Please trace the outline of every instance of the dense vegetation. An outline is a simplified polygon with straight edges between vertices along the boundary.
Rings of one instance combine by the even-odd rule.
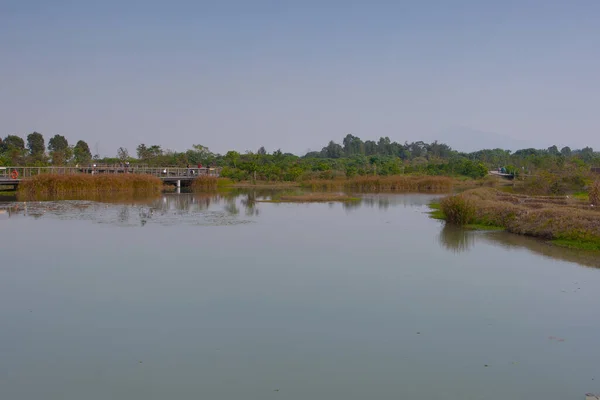
[[[73,194],[98,194],[121,193],[159,193],[162,189],[163,185],[160,179],[151,175],[141,174],[103,174],[97,175],[85,174],[67,175],[41,174],[25,180],[19,185],[18,194],[23,197],[31,199],[40,196],[40,197]]]
[[[462,194],[447,197],[440,202],[440,213],[433,214],[435,217],[444,219],[450,223],[463,226],[473,225],[479,227],[501,228],[514,233],[551,240],[557,244],[565,246],[591,250],[600,250],[600,208],[586,201],[564,196],[530,196],[503,192],[498,190],[488,188],[470,189]],[[590,192],[590,198],[593,202],[594,190],[598,190],[598,181]]]
[[[572,184],[583,183],[583,176],[594,166],[600,166],[600,154],[589,147],[579,150],[572,150],[567,147],[559,149],[555,146],[545,149],[524,149],[513,152],[501,149],[488,149],[470,153],[464,153],[453,150],[447,144],[418,142],[400,144],[385,137],[375,141],[364,141],[353,135],[347,135],[340,144],[331,141],[320,151],[300,156],[278,150],[269,154],[262,146],[258,151],[242,153],[230,151],[223,155],[213,153],[203,146],[196,145],[184,152],[164,150],[159,146],[140,144],[136,150],[136,157],[131,156],[126,148],[118,148],[116,157],[101,158],[97,155],[93,156],[87,143],[80,139],[73,147],[63,135],[55,135],[48,140],[47,147],[42,134],[35,132],[28,135],[24,141],[20,136],[10,135],[0,140],[0,166],[84,165],[92,163],[115,164],[128,162],[133,165],[164,166],[208,165],[223,167],[222,176],[236,180],[291,181],[363,176],[386,176],[402,174],[416,174],[436,176],[461,176],[473,178],[480,178],[486,175],[488,170],[502,167],[506,173],[539,175],[541,171],[550,174],[568,175],[567,180],[547,177],[539,180],[540,192],[560,192],[562,188]],[[579,183],[568,180],[579,179]]]

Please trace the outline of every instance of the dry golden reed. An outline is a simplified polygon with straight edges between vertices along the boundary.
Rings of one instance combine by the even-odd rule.
[[[191,187],[193,191],[199,192],[216,190],[218,187],[220,178],[214,176],[202,175],[192,181]]]
[[[25,179],[19,184],[18,194],[22,196],[52,196],[70,194],[82,194],[87,193],[91,194],[108,193],[157,193],[161,191],[163,185],[160,179],[151,175],[137,174],[119,174],[91,175],[87,174],[67,175],[42,174],[29,178]]]

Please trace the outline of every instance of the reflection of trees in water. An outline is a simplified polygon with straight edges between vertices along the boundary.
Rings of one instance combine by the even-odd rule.
[[[128,222],[129,220],[130,216],[129,212],[130,208],[129,206],[122,206],[119,211],[118,218],[120,222]]]
[[[241,204],[245,207],[246,215],[249,216],[255,216],[259,215],[259,210],[257,206],[257,192],[255,191],[251,191],[246,194],[246,198],[242,198],[241,200]],[[265,196],[259,196],[262,197],[267,197]]]
[[[106,222],[113,221],[118,224],[137,225],[145,226],[151,219],[165,223],[172,223],[198,221],[221,221],[224,215],[235,216],[239,215],[241,206],[245,207],[247,216],[255,216],[259,214],[256,200],[258,196],[264,196],[270,193],[256,191],[238,192],[209,193],[167,193],[157,196],[119,196],[104,198],[101,203],[96,195],[88,200],[62,200],[22,202],[14,203],[2,208],[7,210],[7,217],[28,216],[38,219],[45,215],[53,215],[65,219],[87,219],[102,220]],[[190,218],[178,220],[177,217]]]
[[[435,195],[425,194],[364,194],[360,196],[361,198],[361,202],[356,202],[352,204],[345,204],[345,208],[350,210],[362,207],[369,207],[374,208],[376,207],[383,210],[386,210],[392,207],[402,206],[407,207],[419,207],[427,205],[439,196]],[[355,195],[352,193],[347,193],[350,195]]]
[[[479,235],[480,240],[510,249],[526,249],[537,254],[547,257],[580,264],[589,267],[600,268],[600,257],[597,252],[588,251],[566,248],[552,245],[543,240],[505,232],[490,232],[483,235]]]
[[[438,237],[440,244],[447,249],[455,253],[461,253],[470,250],[474,244],[476,239],[474,234],[460,227],[445,223]]]
[[[441,245],[452,252],[457,253],[468,251],[480,241],[509,249],[526,249],[536,254],[546,257],[579,264],[590,267],[600,268],[600,258],[597,252],[586,251],[566,248],[552,245],[543,240],[501,231],[497,232],[475,232],[466,230],[450,224],[445,224],[438,237]]]

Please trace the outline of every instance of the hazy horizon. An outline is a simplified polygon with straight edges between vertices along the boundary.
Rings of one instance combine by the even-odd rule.
[[[600,148],[599,121],[600,71],[600,1],[583,0],[574,5],[557,1],[484,2],[468,0],[394,3],[349,1],[305,2],[273,1],[171,1],[90,2],[5,0],[0,3],[0,77],[0,136],[41,132],[47,140],[56,133],[66,136],[71,144],[82,138],[103,156],[114,156],[121,145],[134,154],[139,143],[181,151],[201,143],[216,152],[256,150],[261,146],[299,154],[325,146],[330,139],[339,143],[348,132],[369,141],[387,135],[394,141],[439,140],[460,151],[499,147],[508,148],[563,146]]]

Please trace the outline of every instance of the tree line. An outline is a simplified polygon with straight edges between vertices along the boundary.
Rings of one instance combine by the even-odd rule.
[[[57,134],[50,138],[47,147],[42,133],[34,132],[26,136],[26,141],[18,135],[8,135],[4,139],[0,138],[0,165],[23,166],[68,165],[72,163],[81,164],[91,163],[92,155],[88,145],[84,140],[79,140],[74,146],[69,145],[68,141],[64,136]]]
[[[133,157],[124,146],[117,149],[115,156],[102,158],[97,155],[93,156],[87,143],[81,139],[71,146],[65,137],[57,134],[50,138],[47,145],[42,134],[33,131],[25,140],[15,135],[9,135],[0,140],[0,165],[22,166],[67,165],[85,165],[91,163],[117,164],[121,163],[142,164],[150,166],[218,166],[223,168],[222,175],[235,180],[257,179],[275,181],[292,181],[304,178],[334,178],[340,176],[352,177],[358,175],[390,175],[406,173],[459,176],[478,178],[485,176],[490,169],[502,168],[506,172],[515,174],[530,173],[537,170],[557,171],[566,170],[586,171],[592,166],[600,166],[600,154],[589,147],[580,149],[552,146],[546,149],[523,149],[513,152],[502,149],[485,149],[469,153],[453,150],[449,145],[435,141],[430,144],[422,141],[398,143],[382,136],[378,141],[368,140],[364,141],[355,135],[347,134],[339,144],[332,140],[319,151],[313,151],[301,156],[279,150],[269,153],[263,146],[254,152],[248,151],[244,153],[229,151],[224,155],[213,153],[206,146],[196,145],[183,152],[165,150],[159,145],[138,144]]]

